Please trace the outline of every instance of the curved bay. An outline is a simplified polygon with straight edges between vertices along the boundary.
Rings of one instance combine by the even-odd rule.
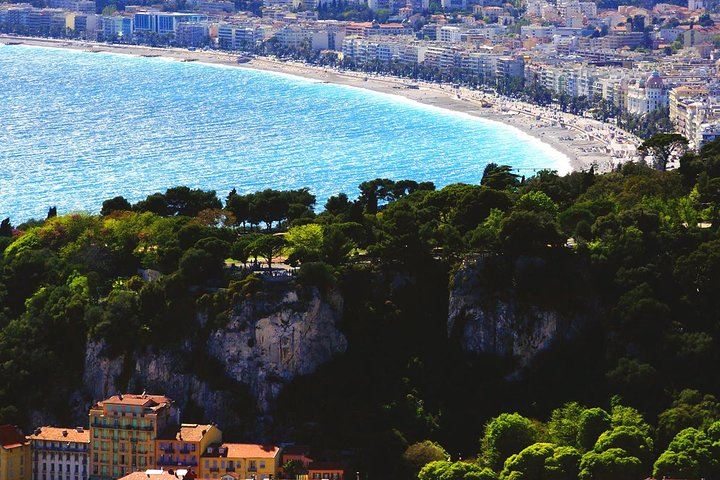
[[[432,181],[441,186],[456,182],[478,183],[487,162],[510,164],[527,175],[540,168],[567,169],[565,157],[550,147],[507,126],[358,89],[314,82],[267,72],[146,58],[19,46],[1,46],[0,53],[0,147],[0,217],[10,216],[15,224],[32,217],[44,217],[48,207],[56,204],[60,213],[82,210],[98,212],[103,199],[122,194],[132,201],[176,185],[216,190],[222,199],[232,187],[243,193],[265,188],[311,188],[321,206],[326,198],[341,191],[355,197],[359,182],[378,177]]]

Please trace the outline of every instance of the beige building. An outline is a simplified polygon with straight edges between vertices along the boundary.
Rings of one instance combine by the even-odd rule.
[[[118,478],[139,470],[146,470],[155,464],[155,442],[159,435],[175,422],[175,411],[171,400],[165,396],[149,395],[120,394],[109,398],[94,405],[89,411],[91,466],[90,476],[94,480],[109,480]]]

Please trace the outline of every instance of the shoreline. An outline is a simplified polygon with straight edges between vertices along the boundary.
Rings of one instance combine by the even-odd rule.
[[[561,112],[462,87],[458,88],[396,77],[372,75],[353,71],[341,71],[329,68],[266,58],[254,58],[245,63],[237,63],[237,55],[214,50],[206,51],[136,45],[106,44],[88,41],[11,36],[0,36],[0,43],[65,49],[88,52],[120,54],[138,57],[160,57],[172,60],[244,68],[279,73],[317,82],[347,86],[395,96],[424,105],[460,113],[506,125],[541,142],[563,156],[568,166],[567,170],[556,168],[562,174],[580,170],[589,170],[594,164],[597,172],[609,171],[617,164],[632,159],[641,140],[610,125],[598,121]]]

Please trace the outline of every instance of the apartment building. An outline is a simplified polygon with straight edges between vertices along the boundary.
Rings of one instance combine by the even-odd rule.
[[[203,14],[166,12],[143,11],[134,13],[133,20],[134,30],[139,31],[152,32],[161,35],[175,33],[179,25],[184,22],[198,23],[208,21],[208,16]]]
[[[132,394],[120,394],[97,403],[89,411],[91,466],[90,476],[94,480],[109,480],[116,479],[134,471],[147,469],[155,463],[155,442],[159,435],[176,422],[176,412],[170,399],[162,395]]]
[[[212,444],[218,444],[222,442],[222,433],[217,426],[210,424],[188,424],[184,423],[177,427],[170,427],[159,435],[155,442],[155,460],[154,465],[164,469],[184,467],[192,468],[198,476],[202,476],[202,466],[199,460],[202,453]]]
[[[201,457],[200,478],[207,479],[220,479],[229,474],[236,478],[245,479],[254,478],[261,480],[277,478],[281,465],[281,448],[270,445],[228,443],[209,445]]]
[[[45,426],[37,428],[29,438],[31,442],[32,458],[33,480],[88,480],[90,471],[90,432],[83,427],[67,428]]]
[[[209,34],[210,32],[210,25],[206,22],[182,22],[177,26],[177,30],[175,34],[175,43],[180,46],[193,47],[197,47],[207,45],[210,40]]]

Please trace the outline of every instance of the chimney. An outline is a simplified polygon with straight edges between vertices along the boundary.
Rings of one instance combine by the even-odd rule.
[[[63,430],[62,433],[63,437],[67,437],[68,435],[68,434],[67,430]]]
[[[82,433],[84,430],[84,428],[82,426],[78,426],[77,428],[76,426],[76,430],[78,433]]]

